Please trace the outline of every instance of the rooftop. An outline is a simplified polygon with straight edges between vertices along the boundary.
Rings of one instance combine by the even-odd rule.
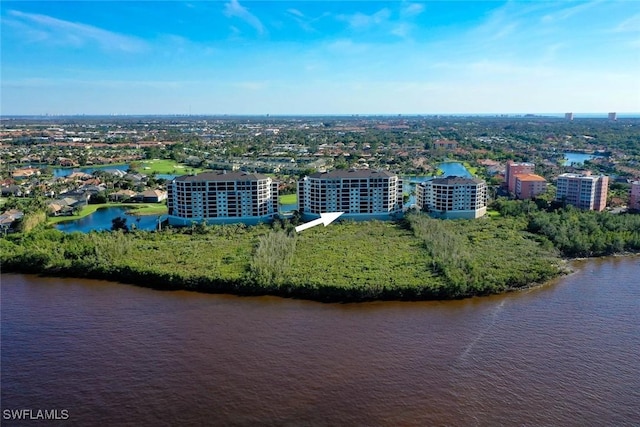
[[[577,179],[596,180],[606,176],[602,175],[580,174],[572,173],[564,173],[560,175],[559,174],[558,178],[572,178]]]
[[[445,185],[462,185],[477,184],[481,184],[485,182],[481,179],[475,178],[470,178],[455,176],[448,176],[443,178],[436,178],[430,181],[425,181],[430,182],[434,184]]]
[[[546,182],[546,179],[541,176],[534,174],[516,174],[515,177],[521,181],[535,181]]]
[[[257,173],[250,173],[242,171],[234,171],[230,172],[224,171],[219,172],[204,172],[197,175],[185,175],[175,178],[175,181],[200,182],[203,181],[254,181],[267,179],[270,178],[265,175]]]
[[[385,170],[358,169],[344,170],[336,169],[328,172],[320,172],[309,175],[310,178],[319,179],[329,179],[352,178],[390,178],[398,175]]]

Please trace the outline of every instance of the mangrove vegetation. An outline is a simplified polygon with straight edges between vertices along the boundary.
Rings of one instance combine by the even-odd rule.
[[[569,207],[552,209],[530,201],[498,200],[492,205],[499,215],[476,220],[438,220],[421,213],[409,213],[399,222],[337,222],[328,227],[316,227],[301,233],[294,232],[294,223],[278,220],[274,224],[249,227],[242,224],[213,226],[202,223],[183,228],[169,228],[153,232],[116,227],[117,231],[63,233],[27,217],[22,232],[9,234],[0,240],[2,271],[110,279],[161,289],[185,289],[205,292],[250,295],[276,295],[326,301],[360,301],[378,299],[413,300],[459,298],[505,292],[544,282],[566,271],[564,258],[605,255],[640,251],[640,215],[585,212]]]

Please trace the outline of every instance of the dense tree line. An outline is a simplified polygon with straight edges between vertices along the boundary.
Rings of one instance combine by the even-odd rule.
[[[610,255],[627,251],[634,252],[640,251],[640,215],[634,214],[612,214],[608,212],[583,211],[570,206],[563,207],[553,206],[548,207],[547,203],[543,201],[511,201],[500,199],[492,205],[504,216],[525,218],[527,230],[548,240],[566,257],[584,257]]]

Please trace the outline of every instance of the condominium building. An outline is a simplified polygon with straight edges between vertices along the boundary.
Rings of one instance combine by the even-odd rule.
[[[505,181],[506,181],[509,193],[516,193],[516,180],[515,175],[520,174],[533,174],[535,169],[535,164],[531,163],[516,163],[511,161],[507,161],[506,168]]]
[[[640,211],[640,181],[635,181],[631,183],[629,209],[634,210]]]
[[[442,178],[438,178],[420,183],[417,187],[417,206],[422,210],[430,213],[434,216],[449,219],[472,219],[481,217],[486,214],[486,183],[482,180],[478,179],[453,176]]]
[[[514,192],[517,199],[528,199],[533,198],[545,192],[547,187],[547,181],[542,177],[535,174],[515,174],[515,187]]]
[[[255,173],[237,172],[225,172],[207,172],[196,175],[187,175],[175,178],[168,186],[168,217],[170,225],[188,225],[194,222],[221,223],[229,223],[240,222],[250,224],[272,220],[278,214],[278,183],[267,176]]]
[[[298,207],[299,211],[305,219],[318,217],[321,213],[330,212],[344,212],[341,218],[362,219],[388,219],[402,213],[402,180],[396,175],[388,171],[365,169],[361,170],[335,170],[328,172],[319,172],[305,177],[298,182]]]
[[[572,205],[581,209],[601,211],[605,209],[608,189],[608,177],[603,175],[596,176],[588,174],[583,174],[565,173],[557,177],[557,184],[556,201]]]

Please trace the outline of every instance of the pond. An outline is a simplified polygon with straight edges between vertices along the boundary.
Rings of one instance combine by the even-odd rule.
[[[292,203],[294,204],[280,204],[279,207],[279,211],[282,212],[290,212],[298,209],[298,207],[297,203]]]
[[[170,174],[155,174],[155,178],[158,179],[163,179],[169,181],[171,181],[180,175]]]
[[[129,169],[128,165],[106,165],[104,166],[85,167],[75,168],[54,168],[53,173],[54,177],[65,177],[70,175],[75,172],[81,172],[91,174],[96,171],[111,171],[120,170],[125,172]]]
[[[153,230],[157,228],[159,215],[131,215],[126,213],[132,209],[125,207],[109,207],[100,209],[90,215],[79,219],[62,222],[55,225],[55,228],[64,232],[73,232],[77,231],[87,233],[91,231],[110,230],[112,225],[112,220],[117,217],[125,217],[129,228],[133,226],[138,229],[145,230]]]
[[[585,161],[600,157],[604,157],[605,156],[594,154],[583,153],[573,152],[564,152],[564,160],[563,164],[568,166],[571,165],[582,165]]]
[[[411,195],[408,202],[404,204],[404,208],[409,208],[416,203],[415,192],[415,186],[420,183],[435,178],[434,176],[426,175],[421,176],[403,176],[403,193]],[[444,173],[440,177],[453,176],[459,176],[471,178],[473,176],[461,162],[443,162],[438,165],[438,169]]]
[[[443,172],[442,177],[452,176],[457,176],[470,178],[473,176],[462,163],[458,162],[445,162],[438,165],[438,169]]]

